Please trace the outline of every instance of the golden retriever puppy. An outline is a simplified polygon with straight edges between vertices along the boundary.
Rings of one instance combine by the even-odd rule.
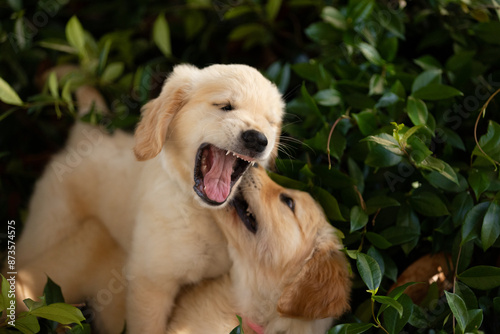
[[[51,161],[36,186],[29,208],[29,216],[17,246],[18,282],[22,287],[17,298],[35,298],[41,294],[45,273],[58,282],[58,272],[65,269],[57,262],[44,261],[45,269],[35,265],[40,256],[55,249],[65,252],[59,245],[67,238],[77,233],[84,222],[90,220],[103,225],[115,241],[127,254],[128,277],[135,277],[130,281],[127,297],[127,325],[129,333],[164,333],[174,299],[181,285],[197,282],[203,278],[219,276],[227,271],[230,265],[224,238],[211,216],[209,209],[225,205],[246,169],[253,163],[267,165],[273,158],[277,150],[284,105],[281,96],[276,87],[256,70],[244,65],[214,65],[201,69],[188,65],[176,66],[166,81],[159,97],[144,106],[141,120],[133,136],[117,130],[112,136],[88,124],[77,123],[71,133],[66,148]],[[77,94],[80,104],[89,108],[94,104],[105,110],[105,105],[98,93],[90,87],[82,87]]]
[[[233,263],[229,274],[213,280],[208,280],[181,293],[168,328],[167,334],[184,334],[203,333],[228,334],[238,323],[236,315],[242,316],[244,333],[271,334],[312,334],[325,333],[332,325],[333,318],[338,317],[349,309],[350,277],[347,260],[340,250],[342,246],[335,234],[335,230],[327,221],[320,207],[307,193],[284,188],[272,182],[262,168],[254,168],[244,176],[240,187],[241,191],[232,201],[232,206],[213,213],[214,217],[227,239],[229,252]]]

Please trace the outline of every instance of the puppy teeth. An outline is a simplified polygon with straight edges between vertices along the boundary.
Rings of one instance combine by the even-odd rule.
[[[226,154],[226,156],[230,154],[230,151],[227,151]]]
[[[252,168],[255,164],[255,162],[251,162],[251,163]]]

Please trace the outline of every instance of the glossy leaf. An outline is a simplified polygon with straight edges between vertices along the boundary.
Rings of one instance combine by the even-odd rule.
[[[441,80],[442,70],[438,69],[431,69],[423,72],[418,75],[415,79],[412,85],[412,93],[414,93],[421,89],[422,89],[431,84],[440,84]]]
[[[459,96],[463,95],[463,93],[457,89],[453,87],[447,85],[435,83],[432,83],[419,89],[412,94],[413,97],[419,99],[432,101],[439,100],[447,99],[452,97]]]
[[[484,202],[476,205],[466,214],[461,233],[462,238],[461,245],[469,241],[479,237],[481,223],[483,220],[487,210],[489,206],[489,202]]]
[[[357,257],[356,263],[358,271],[361,277],[368,288],[368,289],[372,291],[376,291],[379,287],[381,282],[382,276],[379,265],[373,258],[368,255],[361,253],[359,253]]]
[[[169,25],[164,15],[165,14],[159,14],[157,18],[154,23],[153,30],[153,40],[165,57],[171,57],[172,53],[172,50],[170,38],[170,30]]]
[[[462,332],[464,332],[466,328],[468,321],[468,312],[465,303],[460,296],[449,292],[445,291],[446,298],[451,309],[453,313]]]
[[[494,164],[500,161],[500,125],[494,121],[490,121],[488,125],[488,129],[486,134],[480,137],[479,141],[479,145],[483,151],[483,152],[476,146],[473,151],[473,155],[481,156],[485,158]]]
[[[62,324],[71,324],[73,323],[81,325],[81,321],[85,320],[81,312],[78,308],[67,304],[59,303],[56,303],[44,306],[43,306],[33,310],[30,313],[35,316],[55,321]]]
[[[367,224],[368,220],[368,215],[359,206],[355,206],[351,208],[350,217],[350,225],[351,223],[350,231],[352,232],[358,230],[362,228]]]
[[[428,115],[428,110],[426,105],[424,101],[417,99],[412,96],[409,96],[407,102],[407,111],[410,118],[414,125],[425,125],[427,121]]]
[[[391,333],[400,333],[405,325],[407,324],[413,312],[413,303],[411,299],[408,295],[404,294],[396,300],[402,306],[402,312],[400,312],[395,308],[389,308],[384,311],[383,316],[385,328]]]
[[[385,63],[383,59],[381,57],[379,53],[374,47],[369,44],[363,42],[358,45],[358,47],[361,52],[367,60],[371,63],[375,65],[381,66]]]
[[[66,37],[69,44],[75,48],[79,53],[82,56],[86,54],[85,45],[85,35],[84,30],[80,22],[76,16],[71,17],[66,26]]]
[[[336,28],[336,29],[343,30],[347,29],[347,23],[345,18],[341,12],[337,9],[335,7],[327,6],[323,8],[321,15],[322,19]]]
[[[16,318],[15,324],[15,328],[21,332],[27,334],[31,334],[40,332],[40,327],[39,322],[36,316],[29,314],[27,314],[23,316],[18,316],[18,318]]]
[[[490,290],[500,286],[500,268],[496,267],[488,266],[476,266],[470,268],[466,270],[462,273],[458,275],[458,279],[467,285],[475,289],[484,290]]]
[[[379,303],[387,305],[395,309],[398,313],[401,318],[403,314],[403,307],[399,302],[394,299],[390,297],[384,296],[373,296],[372,298]]]
[[[483,246],[483,250],[485,251],[493,245],[498,238],[500,234],[500,206],[496,202],[492,202],[489,206],[485,214],[482,225],[481,230],[481,239]]]
[[[23,105],[23,102],[18,95],[6,81],[1,78],[0,79],[0,101],[2,101],[7,104],[20,106]]]
[[[413,209],[422,214],[426,216],[433,217],[437,217],[447,215],[449,214],[447,207],[440,197],[435,194],[435,193],[427,191],[422,191],[414,194],[410,197],[410,202]]]

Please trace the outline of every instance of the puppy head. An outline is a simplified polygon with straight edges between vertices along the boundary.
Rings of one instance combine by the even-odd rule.
[[[232,201],[234,208],[224,220],[219,220],[219,225],[228,239],[230,252],[237,271],[254,271],[249,276],[257,280],[264,287],[268,279],[267,285],[280,288],[280,294],[276,300],[277,310],[282,316],[295,318],[316,319],[339,316],[349,309],[350,277],[347,260],[340,250],[342,246],[335,233],[335,229],[328,223],[320,207],[309,194],[296,190],[286,189],[272,182],[263,168],[252,168],[244,177],[238,194]]]
[[[158,156],[163,149],[168,166],[176,169],[182,181],[193,184],[195,192],[204,203],[215,206],[223,204],[231,196],[231,191],[250,164],[255,162],[267,166],[276,156],[284,106],[281,96],[276,87],[256,70],[246,65],[214,65],[201,69],[188,65],[181,65],[176,67],[165,83],[159,97],[151,101],[144,106],[141,120],[135,132],[136,142],[134,152],[138,160],[147,160]]]

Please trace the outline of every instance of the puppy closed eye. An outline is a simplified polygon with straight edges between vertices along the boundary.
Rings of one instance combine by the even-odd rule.
[[[234,108],[232,104],[230,103],[222,103],[218,104],[213,104],[221,110],[227,112],[234,110]]]
[[[295,210],[295,203],[293,199],[285,194],[281,194],[280,196],[280,200],[292,210],[293,213]]]

